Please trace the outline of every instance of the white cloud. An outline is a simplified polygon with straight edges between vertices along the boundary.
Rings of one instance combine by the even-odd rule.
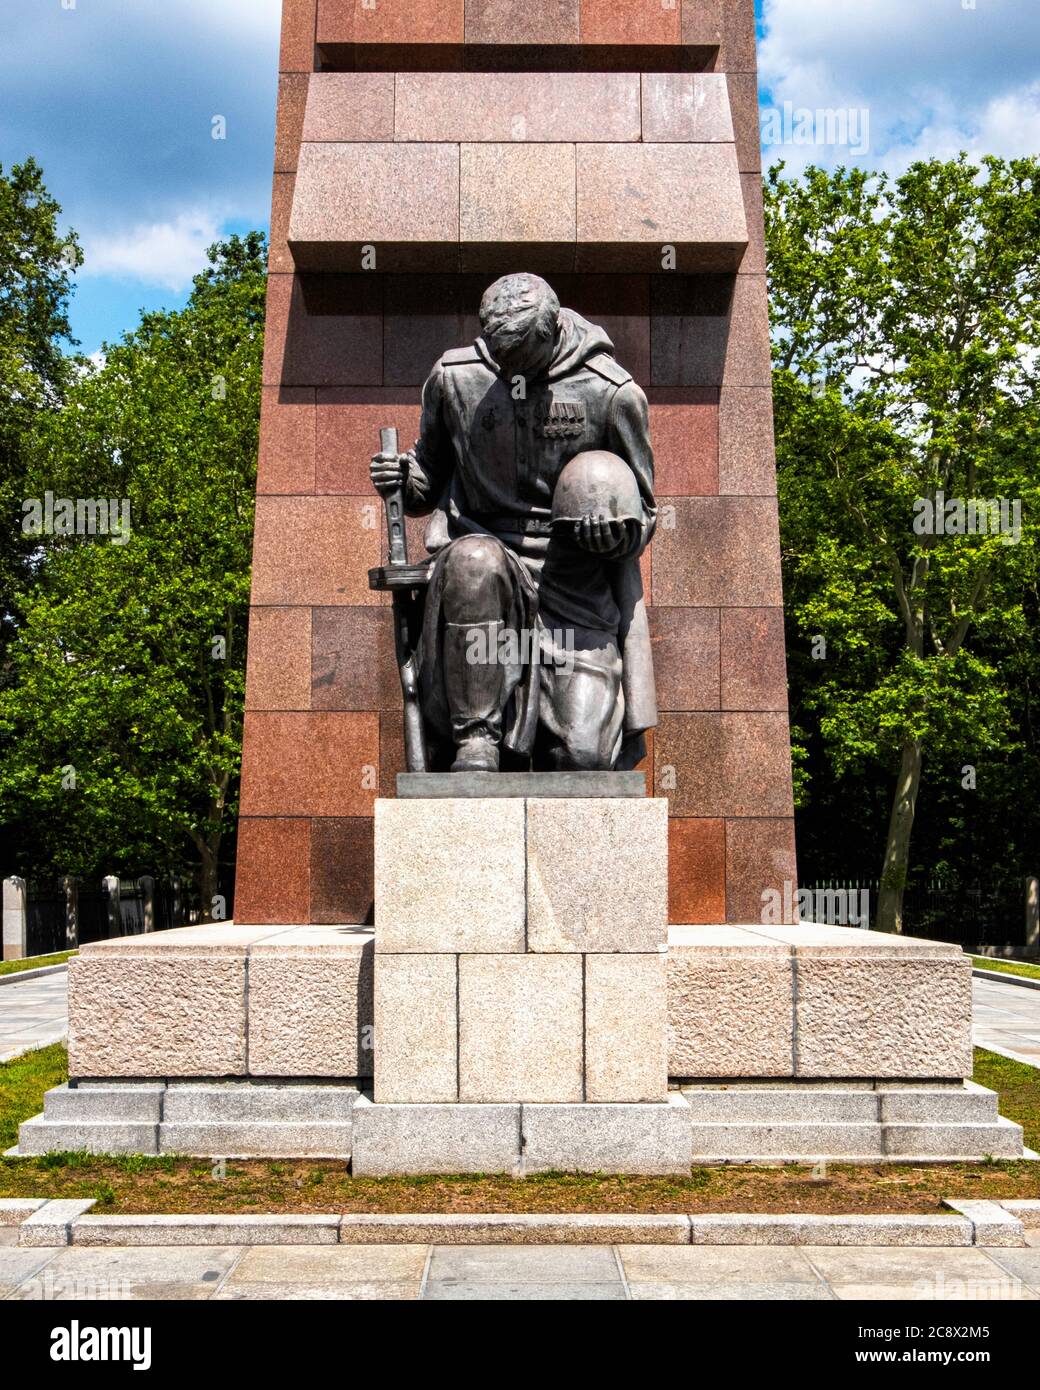
[[[206,264],[206,250],[220,235],[220,220],[208,211],[185,211],[168,221],[139,225],[127,230],[84,236],[84,263],[80,272],[81,276],[107,276],[138,281],[176,291],[189,287],[193,278]]]
[[[780,108],[788,101],[796,108],[867,111],[870,125],[870,151],[851,153],[848,147],[788,145],[766,151],[769,163],[783,157],[794,169],[811,162],[827,165],[856,162],[898,171],[918,157],[952,157],[963,149],[972,154],[1027,155],[1040,151],[1040,94],[1036,56],[1040,48],[1040,4],[1035,0],[974,0],[974,8],[956,0],[782,0],[765,0],[766,33],[760,48],[760,77],[768,101]]]

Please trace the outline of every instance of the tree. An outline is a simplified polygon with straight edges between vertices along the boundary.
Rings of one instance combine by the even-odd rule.
[[[794,618],[802,634],[826,634],[838,661],[819,676],[811,699],[838,774],[882,758],[894,772],[876,921],[882,930],[902,930],[902,903],[925,755],[977,754],[1001,747],[1008,733],[1007,696],[992,657],[994,635],[1023,626],[1023,602],[1037,570],[1037,373],[1040,344],[1040,161],[986,159],[980,169],[962,158],[916,164],[895,182],[859,171],[809,169],[802,183],[783,179],[781,166],[771,171],[766,188],[782,526],[788,570],[794,573]],[[1009,503],[1002,516],[967,504],[996,499]]]
[[[205,912],[215,896],[221,848],[236,813],[263,332],[266,245],[258,232],[210,248],[209,262],[183,311],[149,314],[69,389],[64,406],[35,431],[30,474],[37,498],[51,493],[55,533],[41,535],[37,584],[24,595],[24,620],[11,647],[15,683],[0,698],[0,729],[8,745],[0,778],[0,811],[33,824],[34,840],[22,850],[26,869],[45,863],[71,873],[196,868]],[[84,523],[101,520],[97,535],[60,535],[61,498],[80,503]]]
[[[62,343],[71,341],[67,310],[72,274],[82,260],[74,233],[62,235],[57,228],[61,207],[48,195],[39,166],[30,158],[6,175],[0,165],[0,516],[4,517],[0,532],[0,684],[7,678],[5,654],[16,624],[15,594],[30,583],[32,544],[20,527],[26,472],[25,441],[38,414],[58,407],[75,363],[63,354]]]

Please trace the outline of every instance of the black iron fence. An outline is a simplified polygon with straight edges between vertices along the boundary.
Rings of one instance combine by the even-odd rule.
[[[30,880],[24,884],[25,956],[49,955],[95,941],[196,924],[205,919],[198,887],[190,878],[143,876],[131,879],[106,878],[96,885],[68,878],[60,880]],[[234,871],[232,865],[219,876],[218,890],[223,898],[223,916],[231,916]]]
[[[1010,875],[963,881],[939,877],[907,885],[903,899],[903,934],[954,943],[968,948],[1022,950],[1032,944],[1028,908],[1032,901],[1035,910],[1035,891],[1029,887],[1036,880]],[[798,885],[807,896],[800,898],[803,919],[875,929],[879,883],[877,879],[821,880]]]

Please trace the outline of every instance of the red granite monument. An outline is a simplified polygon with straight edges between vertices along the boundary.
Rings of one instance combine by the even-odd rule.
[[[404,758],[390,604],[368,588],[367,571],[385,557],[384,526],[367,474],[382,426],[397,426],[404,448],[417,434],[420,388],[439,354],[474,341],[481,294],[495,275],[522,269],[546,275],[564,304],[608,331],[618,358],[648,395],[660,523],[643,563],[660,715],[644,764],[649,790],[670,800],[670,920],[703,923],[759,921],[763,893],[796,879],[771,403],[752,0],[526,0],[522,6],[501,0],[287,0],[284,6],[235,919],[248,924],[371,921],[374,799],[392,795]],[[422,555],[423,521],[410,522],[410,555]]]

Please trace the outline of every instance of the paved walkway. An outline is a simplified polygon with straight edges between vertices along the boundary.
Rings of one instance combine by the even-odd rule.
[[[67,970],[15,983],[0,984],[0,1063],[29,1050],[38,1048],[65,1038],[67,1034]]]
[[[1040,1300],[1040,1230],[1030,1232],[1032,1249],[943,1248],[875,1249],[841,1247],[497,1246],[333,1246],[20,1249],[13,1245],[16,1230],[0,1228],[0,1299],[122,1299],[567,1300]]]
[[[977,978],[973,979],[974,991],[974,1038],[977,1045],[1011,1055],[1016,1059],[1040,1067],[1040,991]]]

